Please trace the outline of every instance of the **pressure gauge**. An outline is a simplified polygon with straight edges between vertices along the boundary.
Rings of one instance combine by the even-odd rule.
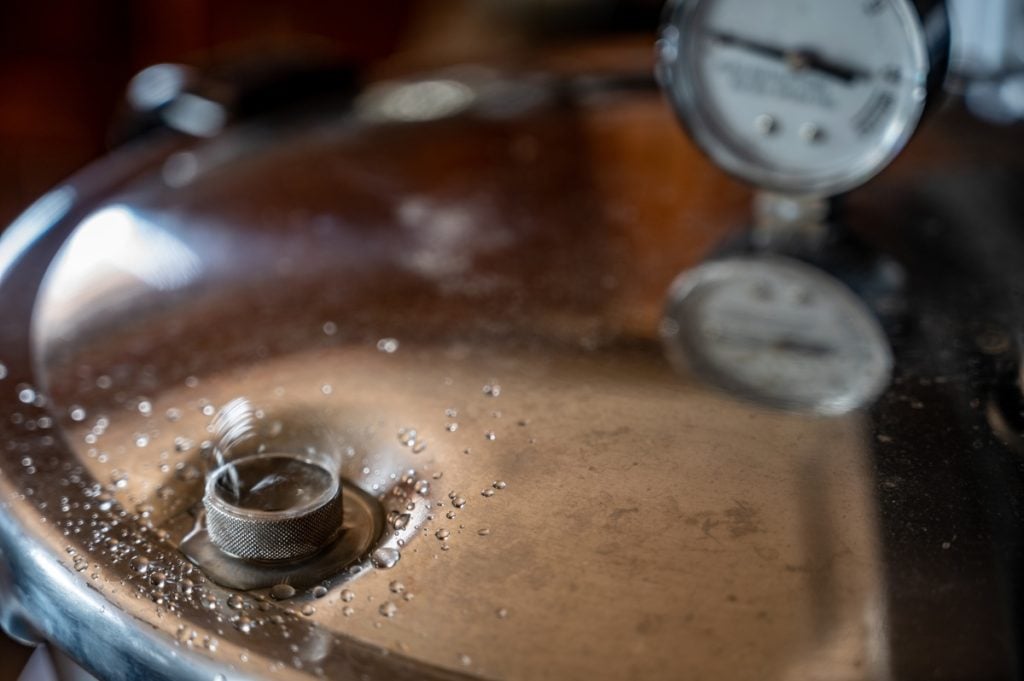
[[[780,192],[826,196],[846,191],[868,180],[892,160],[913,133],[930,97],[941,87],[949,48],[948,17],[944,3],[901,0],[681,0],[670,6],[659,42],[658,77],[672,104],[697,144],[724,170],[759,187]]]
[[[841,414],[871,402],[888,385],[892,364],[891,348],[878,322],[866,305],[845,285],[816,267],[786,257],[761,255],[711,261],[681,274],[671,287],[660,331],[669,356],[677,367],[735,395],[774,407],[827,415]]]

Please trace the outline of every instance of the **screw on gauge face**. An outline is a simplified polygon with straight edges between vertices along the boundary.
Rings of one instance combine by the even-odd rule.
[[[800,137],[806,142],[815,144],[823,142],[826,136],[824,130],[819,126],[813,123],[807,123],[801,124],[799,131]]]
[[[775,133],[778,131],[779,127],[778,121],[772,116],[768,114],[762,113],[755,117],[754,122],[755,129],[762,135],[770,135]]]

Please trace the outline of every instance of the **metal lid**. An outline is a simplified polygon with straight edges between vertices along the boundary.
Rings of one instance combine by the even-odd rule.
[[[439,96],[415,123],[380,116],[383,110],[330,108],[304,118],[238,126],[207,142],[132,148],[99,164],[41,201],[0,243],[2,319],[0,453],[0,542],[15,597],[2,599],[5,627],[27,638],[53,640],[102,678],[159,677],[612,679],[874,677],[893,672],[892,636],[942,631],[944,606],[988,632],[1002,627],[1005,599],[977,597],[980,577],[964,587],[950,578],[957,555],[990,556],[986,520],[968,489],[979,460],[1003,461],[999,443],[974,431],[977,367],[968,320],[1024,267],[965,267],[976,279],[910,262],[915,322],[893,341],[897,380],[875,406],[828,419],[735,400],[672,366],[657,335],[666,293],[675,276],[696,264],[748,210],[747,198],[722,176],[703,170],[657,94],[471,71],[424,75],[416,84]],[[309,584],[266,585],[248,592],[226,587],[182,555],[183,542],[196,528],[207,479],[219,466],[206,441],[217,409],[243,395],[258,413],[252,447],[330,462],[365,505],[344,502],[342,525],[350,529],[378,516],[382,532],[366,533],[342,565]],[[1014,229],[994,219],[969,224],[1013,239]],[[884,235],[912,235],[881,219],[866,222]],[[913,255],[937,245],[926,239],[903,246]],[[982,640],[971,665],[999,658],[984,653]],[[929,668],[946,647],[928,646]],[[955,181],[942,199],[959,200]],[[998,256],[1022,263],[1008,246]]]

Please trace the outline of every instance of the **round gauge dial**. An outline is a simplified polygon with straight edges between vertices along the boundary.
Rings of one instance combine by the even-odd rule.
[[[671,10],[659,42],[659,77],[681,119],[697,142],[724,170],[763,188],[792,193],[826,195],[842,192],[866,181],[891,161],[914,131],[945,60],[943,55],[948,48],[948,28],[944,5],[932,2],[927,14],[907,0],[681,0]]]
[[[680,368],[734,394],[775,407],[825,414],[841,414],[872,401],[888,384],[892,363],[891,351],[886,336],[872,313],[850,289],[826,273],[802,262],[776,256],[756,256],[712,261],[682,274],[672,285],[660,331],[670,357]]]

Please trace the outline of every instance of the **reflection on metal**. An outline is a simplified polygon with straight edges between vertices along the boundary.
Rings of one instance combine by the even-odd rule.
[[[95,306],[107,312],[125,308],[149,295],[183,290],[200,276],[203,268],[201,258],[190,246],[166,229],[134,209],[122,204],[114,204],[96,210],[79,224],[51,263],[40,292],[40,310],[32,323],[40,328],[61,329],[70,334],[84,324],[99,323],[104,314],[89,310]]]
[[[814,251],[819,248],[827,232],[826,221],[828,217],[829,207],[828,201],[819,197],[787,195],[764,191],[755,192],[753,203],[754,220],[751,237],[752,244],[760,249],[771,250],[778,249],[785,253],[787,248]]]
[[[514,241],[511,235],[503,229],[493,203],[484,198],[471,202],[461,201],[457,203],[441,202],[427,196],[410,196],[395,202],[395,219],[407,234],[408,244],[402,251],[402,260],[407,269],[427,278],[441,280],[463,275],[472,268],[474,254],[478,257],[494,254]]]
[[[363,117],[369,120],[401,122],[429,121],[453,116],[468,109],[477,98],[472,88],[461,82],[448,79],[434,79],[408,82],[384,82],[376,84],[358,98],[357,109]]]
[[[221,132],[228,119],[228,112],[223,105],[205,97],[189,93],[183,93],[172,101],[161,112],[161,116],[165,123],[172,128],[190,135],[201,137],[211,137]]]
[[[53,287],[69,293],[89,291],[98,275],[107,276],[106,270],[113,270],[132,275],[154,289],[168,291],[183,288],[195,279],[200,272],[201,260],[193,250],[176,237],[129,207],[122,205],[113,205],[101,209],[84,219],[63,249],[54,271]]]
[[[148,111],[156,109],[171,102],[181,94],[194,76],[189,68],[181,64],[163,63],[145,68],[133,77],[128,86],[126,97],[129,104],[138,111]]]
[[[174,188],[182,187],[192,182],[198,174],[200,166],[197,156],[193,152],[183,151],[170,155],[162,166],[162,177],[168,186]]]
[[[67,214],[76,197],[75,189],[66,185],[50,191],[35,202],[18,217],[3,233],[3,238],[0,242],[0,276],[10,268],[18,257],[37,239]]]
[[[683,372],[690,372],[735,395],[775,407],[808,411],[824,415],[842,414],[871,403],[888,385],[893,359],[887,338],[871,311],[842,283],[811,265],[778,256],[761,255],[712,261],[681,275],[671,286],[661,330],[669,356]]]

